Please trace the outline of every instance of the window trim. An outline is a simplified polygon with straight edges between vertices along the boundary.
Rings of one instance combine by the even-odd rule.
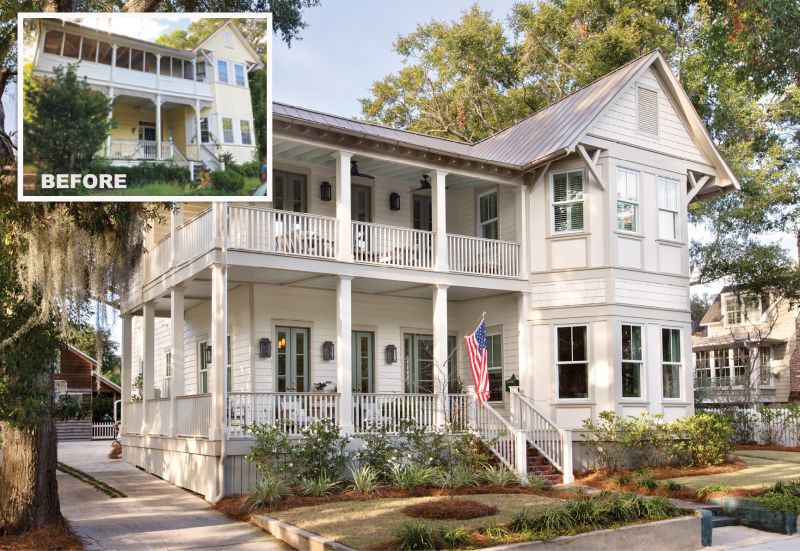
[[[253,126],[252,122],[248,119],[239,119],[239,124],[240,144],[250,146],[254,145],[253,142]],[[248,138],[248,143],[244,139],[245,133],[242,128],[242,123],[246,123],[248,126],[248,130],[247,134]]]
[[[550,173],[549,184],[550,197],[549,220],[550,235],[554,236],[587,234],[587,214],[586,201],[585,172],[583,167],[576,168],[554,171]],[[557,175],[574,173],[581,172],[582,190],[581,200],[555,202],[555,178]],[[557,231],[555,221],[555,206],[565,204],[573,204],[576,203],[583,203],[583,224],[581,229],[576,229]]]
[[[247,88],[248,81],[247,76],[246,68],[244,64],[238,63],[233,63],[233,68],[234,84],[240,87]],[[242,70],[242,84],[238,83],[237,75],[236,71],[240,66]]]
[[[573,404],[577,403],[582,404],[592,403],[593,397],[593,380],[591,367],[592,365],[592,353],[590,323],[561,324],[553,326],[553,364],[555,371],[554,377],[555,385],[555,394],[554,403],[559,404]],[[577,327],[582,327],[586,328],[586,362],[559,362],[558,357],[558,329],[563,328],[574,328]],[[584,398],[561,398],[559,388],[559,366],[562,364],[582,364],[586,363],[587,377],[587,396]]]
[[[222,130],[222,138],[224,144],[230,144],[235,145],[235,132],[233,122],[234,119],[231,117],[220,117],[220,123]],[[227,132],[225,128],[225,120],[230,121],[231,126],[230,131],[230,140],[227,139]]]
[[[172,362],[172,350],[168,349],[165,353],[165,362],[162,393],[162,398],[171,398],[172,386],[172,380],[173,376],[172,373],[173,369]]]
[[[501,400],[489,400],[488,403],[495,404],[502,404],[505,400],[505,390],[504,385],[505,377],[504,338],[502,329],[497,329],[486,333],[487,341],[487,375],[493,371],[501,373],[501,386],[500,390]],[[489,366],[488,353],[488,339],[491,337],[499,337],[500,343],[500,366]]]
[[[622,166],[616,166],[617,177],[615,181],[616,201],[616,208],[615,212],[616,222],[615,230],[630,235],[642,235],[639,215],[641,202],[640,183],[641,179],[639,170]],[[619,193],[619,172],[629,173],[635,175],[635,190],[636,200],[632,201],[628,199],[621,199]],[[634,212],[633,220],[634,224],[634,229],[627,229],[620,227],[619,208],[619,203],[622,203],[633,206]]]
[[[623,321],[619,323],[618,331],[619,339],[618,343],[619,359],[619,373],[620,377],[619,394],[620,400],[624,402],[640,402],[647,401],[648,397],[647,388],[647,380],[645,368],[645,362],[647,357],[646,342],[646,327],[643,323]],[[622,331],[625,326],[636,327],[640,328],[641,332],[640,336],[641,340],[641,360],[627,360],[623,357],[624,351],[622,335]],[[622,382],[622,363],[637,363],[639,370],[639,384],[640,396],[624,396],[624,388]]]
[[[762,345],[758,347],[759,375],[758,383],[759,387],[771,388],[775,388],[775,377],[772,372],[774,355],[774,348],[770,345]],[[764,366],[763,361],[763,352],[765,349],[769,354],[769,361],[767,365],[769,369],[769,381],[765,383],[762,377],[762,370]]]
[[[685,353],[683,339],[683,328],[672,326],[661,326],[660,353],[660,359],[659,363],[660,367],[661,397],[661,401],[673,402],[682,401],[684,397],[684,373],[684,363],[683,361]],[[681,347],[680,352],[680,362],[665,362],[664,358],[663,339],[663,330],[678,331],[680,338]],[[676,397],[664,397],[664,365],[678,365],[678,385],[679,395]]]
[[[217,75],[217,82],[225,84],[230,84],[229,75],[229,62],[224,59],[217,58],[215,63],[216,67],[215,68]],[[223,80],[220,66],[221,62],[225,64],[225,69],[224,80]]]
[[[483,229],[484,225],[494,222],[497,227],[497,241],[500,237],[499,210],[499,201],[498,191],[495,187],[494,189],[479,193],[476,197],[476,205],[477,237],[485,239],[491,239],[483,235]],[[484,221],[481,220],[481,199],[491,195],[495,195],[496,214],[495,218],[491,218]]]
[[[204,338],[197,341],[197,373],[196,394],[205,394],[209,392],[208,365],[205,361],[205,350],[208,346],[208,340]],[[205,386],[205,390],[202,392],[201,382],[202,378],[201,376],[204,371],[206,373]],[[202,369],[204,365],[206,369]]]
[[[656,175],[656,197],[657,219],[657,235],[658,239],[673,242],[682,242],[681,221],[681,205],[680,180],[671,176]],[[675,210],[662,206],[659,199],[660,195],[659,190],[662,181],[669,182],[675,186],[676,201]],[[671,237],[662,236],[662,229],[660,219],[660,214],[662,211],[671,213],[674,221],[674,235]]]

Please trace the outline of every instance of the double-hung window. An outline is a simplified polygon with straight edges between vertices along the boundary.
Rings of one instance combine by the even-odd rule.
[[[678,193],[678,181],[668,178],[658,177],[658,215],[659,239],[675,240],[679,239]]]
[[[742,323],[742,317],[741,302],[738,296],[734,296],[725,297],[725,307],[726,321],[727,325],[736,325]]]
[[[241,120],[240,123],[241,143],[244,145],[252,145],[252,137],[250,123],[248,120]]]
[[[210,141],[209,125],[209,121],[207,117],[202,117],[200,120],[200,135],[201,143],[209,143]]]
[[[478,199],[479,219],[479,237],[491,239],[498,239],[498,218],[497,195],[496,190],[479,195]]]
[[[245,77],[244,66],[240,64],[234,64],[234,72],[235,82],[237,86],[245,86]]]
[[[681,394],[680,389],[680,374],[682,366],[682,360],[681,331],[678,329],[666,328],[662,328],[662,380],[663,398],[680,398]]]
[[[207,343],[204,341],[199,344],[198,351],[199,358],[198,359],[198,393],[208,393],[208,366],[206,354]]]
[[[638,194],[638,173],[628,169],[619,168],[617,171],[617,228],[624,231],[634,232],[638,232],[638,211],[639,207]]]
[[[734,380],[731,382],[736,385],[741,385],[749,383],[747,375],[749,371],[750,355],[749,348],[742,346],[735,348],[733,352],[733,372]]]
[[[714,351],[714,375],[716,379],[721,379],[730,377],[730,362],[729,349],[718,349]]]
[[[622,378],[622,394],[623,398],[642,398],[642,379],[643,357],[642,334],[642,327],[638,325],[633,325],[623,324],[621,328],[622,348],[622,362],[621,366]]]
[[[165,366],[163,387],[162,398],[169,398],[171,395],[172,369],[172,353],[168,351],[165,355]]]
[[[588,399],[588,357],[587,326],[565,326],[557,328],[557,361],[558,395],[559,399]]]
[[[697,382],[697,387],[704,387],[708,386],[711,378],[711,367],[709,353],[710,352],[705,350],[695,352],[695,378]]]
[[[761,386],[770,386],[773,384],[771,368],[772,350],[770,346],[762,346],[759,350],[760,365],[759,370],[759,381]]]
[[[491,334],[486,336],[488,376],[489,380],[490,396],[489,401],[495,402],[499,402],[503,400],[503,377],[502,354],[502,334]]]
[[[224,83],[229,83],[228,72],[228,65],[227,61],[223,60],[217,60],[218,81]]]
[[[234,143],[234,138],[233,123],[231,118],[222,118],[223,138],[225,143]]]
[[[576,171],[554,174],[552,181],[553,219],[553,229],[555,233],[582,231],[584,227],[584,208],[583,175],[581,170]]]

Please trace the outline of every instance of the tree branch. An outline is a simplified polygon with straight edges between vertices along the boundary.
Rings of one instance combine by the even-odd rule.
[[[123,5],[122,11],[129,12],[151,12],[156,10],[161,1],[162,0],[129,0]]]

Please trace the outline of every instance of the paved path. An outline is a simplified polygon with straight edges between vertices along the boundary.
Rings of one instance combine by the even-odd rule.
[[[62,513],[69,521],[74,531],[82,537],[87,550],[200,549],[232,549],[236,551],[286,551],[292,549],[268,534],[250,525],[233,521],[211,508],[203,499],[122,462],[106,459],[111,446],[109,441],[89,442],[61,442],[58,447],[59,461],[88,473],[125,493],[129,497],[113,499],[68,475],[58,472],[59,493]]]
[[[702,551],[795,551],[800,549],[800,538],[796,535],[791,536],[762,531],[742,526],[717,527],[713,531],[713,546],[705,548]]]

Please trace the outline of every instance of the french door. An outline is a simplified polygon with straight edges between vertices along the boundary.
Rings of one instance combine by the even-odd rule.
[[[276,327],[277,355],[275,365],[276,387],[278,392],[308,392],[310,380],[309,351],[309,329],[294,327]]]
[[[432,205],[431,196],[416,194],[412,196],[412,204],[413,228],[419,230],[432,231]]]
[[[352,387],[354,392],[365,393],[374,392],[374,333],[365,331],[352,331]]]
[[[405,380],[406,393],[433,393],[441,366],[436,364],[433,355],[433,336],[421,334],[404,334],[404,355],[406,375]],[[448,357],[447,366],[449,385],[449,391],[454,391],[454,384],[457,380],[455,351],[456,343],[456,337],[448,337]]]
[[[278,210],[289,211],[307,213],[307,188],[306,183],[307,179],[305,175],[279,171],[273,171],[273,207]]]

